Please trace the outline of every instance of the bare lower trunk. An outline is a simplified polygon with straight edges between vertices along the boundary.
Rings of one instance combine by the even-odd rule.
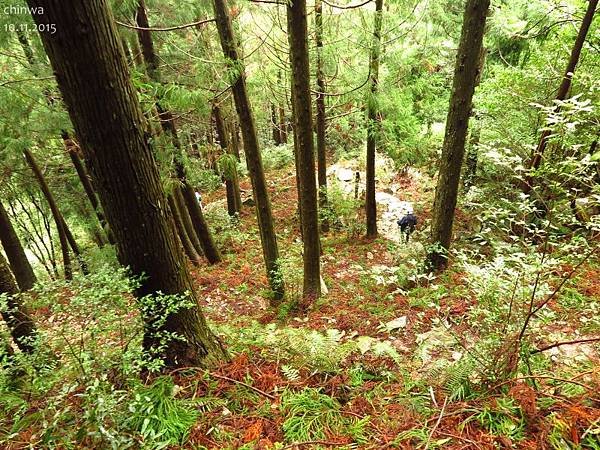
[[[287,6],[288,36],[290,48],[290,61],[292,70],[295,135],[297,142],[297,162],[296,171],[300,181],[300,202],[302,217],[304,277],[303,296],[304,307],[309,305],[320,296],[320,252],[319,225],[314,152],[310,82],[307,23],[306,8],[306,0],[295,0]]]
[[[21,291],[27,291],[32,288],[36,281],[35,275],[19,239],[13,227],[7,212],[2,203],[0,201],[0,241],[9,261],[11,269],[15,276],[18,286]]]
[[[63,132],[62,136],[65,147],[68,153],[89,201],[94,211],[102,229],[106,233],[109,243],[114,244],[114,237],[113,237],[100,206],[97,196],[86,169],[80,158],[79,153],[81,150],[75,141],[69,137],[68,132]]]
[[[382,15],[383,0],[376,0],[376,7],[374,23],[373,42],[371,49],[370,60],[370,95],[367,101],[367,140],[366,163],[366,196],[365,201],[366,223],[366,234],[368,238],[373,238],[377,236],[377,209],[375,195],[376,186],[375,179],[375,166],[376,142],[379,126],[377,100],[379,68],[379,59],[381,48],[381,37]]]
[[[197,235],[184,199],[181,190],[181,186],[174,186],[173,197],[178,209],[183,224],[187,234],[195,250],[198,255],[204,255],[200,241]]]
[[[36,179],[44,196],[50,207],[56,226],[62,253],[65,279],[71,280],[73,275],[69,250],[69,244],[66,233],[64,221],[52,194],[41,171],[29,149],[24,149],[24,156]]]
[[[195,265],[199,265],[200,257],[196,251],[187,233],[182,220],[181,214],[174,199],[174,194],[170,193],[167,198],[169,204],[180,241],[185,252],[190,261]]]
[[[279,263],[279,254],[270,201],[256,131],[255,122],[247,92],[243,62],[238,53],[239,48],[234,36],[231,24],[226,0],[213,0],[216,22],[224,54],[230,66],[237,73],[237,78],[232,81],[232,89],[239,121],[242,125],[242,135],[246,160],[254,194],[258,223],[267,275],[273,294],[273,305],[277,305],[284,295],[284,285]]]
[[[7,294],[6,298],[7,302],[7,309],[2,311],[2,317],[6,323],[9,329],[14,342],[23,353],[32,353],[35,349],[35,345],[37,337],[37,332],[33,321],[28,312],[21,302],[19,290],[10,270],[7,262],[1,252],[0,255],[0,294]]]
[[[442,269],[447,263],[447,253],[451,243],[453,223],[460,179],[460,174],[463,161],[468,125],[472,107],[472,100],[477,80],[481,50],[487,13],[489,8],[490,0],[468,0],[465,9],[461,37],[456,60],[453,84],[448,115],[433,209],[431,236],[432,249],[427,258],[429,267],[433,269]]]
[[[319,207],[323,213],[327,207],[327,180],[326,135],[325,82],[325,77],[323,69],[323,31],[322,0],[315,0],[315,37],[317,49],[316,68],[317,89],[316,100],[316,130],[318,173],[319,199]],[[321,231],[326,232],[329,230],[329,224],[325,214],[321,221]]]
[[[225,179],[228,214],[233,217],[241,211],[241,195],[239,185],[236,163],[237,159],[228,163],[224,169],[224,175]],[[233,155],[233,154],[220,108],[216,104],[213,107],[213,117],[214,117],[220,146],[224,151],[226,155]]]

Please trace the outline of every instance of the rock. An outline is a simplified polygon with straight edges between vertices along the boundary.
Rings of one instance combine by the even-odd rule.
[[[327,287],[322,276],[321,275],[320,280],[321,294],[324,296],[328,295],[329,292]]]
[[[341,181],[348,182],[352,181],[354,178],[354,173],[355,172],[350,169],[342,167],[338,169],[336,174],[338,179]]]
[[[401,316],[385,324],[385,328],[388,332],[396,330],[401,328],[405,328],[407,325],[407,316]]]

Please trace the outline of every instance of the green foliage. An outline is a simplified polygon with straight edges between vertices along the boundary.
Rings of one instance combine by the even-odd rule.
[[[175,386],[172,377],[159,377],[149,386],[139,385],[132,392],[132,400],[128,405],[129,416],[127,424],[143,438],[143,448],[161,449],[173,445],[179,445],[183,444],[187,435],[199,416],[199,412],[192,403],[179,400],[175,398]]]
[[[368,416],[359,420],[350,420],[342,416],[340,404],[334,399],[321,393],[317,389],[305,388],[299,392],[285,391],[282,396],[281,403],[282,412],[286,418],[282,426],[286,439],[292,442],[304,442],[316,440],[323,440],[332,435],[337,436],[346,434],[350,436],[358,443],[365,443],[369,441],[365,432],[370,420]]]
[[[263,163],[264,170],[276,170],[288,167],[294,162],[293,143],[288,143],[288,144],[276,146],[270,146],[263,149],[261,154]]]

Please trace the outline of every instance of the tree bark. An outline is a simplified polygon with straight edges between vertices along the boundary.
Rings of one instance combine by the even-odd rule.
[[[150,28],[145,4],[145,0],[138,0],[136,12],[136,23],[139,28],[137,32],[143,58],[146,65],[146,70],[151,80],[160,81],[159,68],[159,63],[157,55],[154,49],[154,45],[151,33],[147,28]]]
[[[66,233],[64,221],[52,194],[41,171],[29,149],[25,149],[23,153],[27,162],[33,173],[37,181],[44,196],[50,207],[57,230],[63,259],[64,273],[65,279],[72,280],[73,275],[69,250],[69,244]]]
[[[7,263],[3,255],[0,252],[0,294],[7,294],[7,310],[2,312],[2,317],[9,329],[13,340],[19,349],[24,353],[32,353],[35,349],[35,345],[37,338],[37,333],[35,325],[27,310],[21,302],[19,290]]]
[[[368,238],[373,238],[377,236],[377,208],[375,196],[375,165],[376,143],[379,128],[377,100],[379,68],[379,63],[381,47],[381,38],[382,16],[383,0],[376,0],[376,7],[374,23],[373,41],[370,56],[370,93],[367,102],[367,140],[366,163],[366,196],[365,201],[366,223],[366,234]]]
[[[168,194],[167,198],[178,234],[181,243],[185,253],[191,262],[195,265],[199,265],[200,257],[196,251],[188,235],[182,220],[181,214],[174,199],[174,194]]]
[[[598,5],[598,0],[589,0],[587,10],[582,22],[575,42],[571,52],[567,66],[556,96],[556,101],[561,101],[566,99],[571,85],[573,76],[587,35],[594,17],[595,12]],[[544,152],[547,146],[548,140],[551,134],[551,130],[545,129],[541,135],[539,143],[533,154],[528,166],[529,169],[538,169],[541,163]],[[532,176],[528,174],[525,179],[522,187],[525,194],[529,194],[533,187],[533,180]],[[560,112],[560,104],[555,107],[555,113]]]
[[[180,213],[181,219],[187,234],[197,254],[201,256],[204,255],[200,241],[197,235],[184,199],[181,190],[181,186],[178,185],[174,187],[173,195],[177,208]]]
[[[460,41],[457,54],[449,109],[447,118],[445,135],[433,208],[431,236],[432,248],[427,257],[429,267],[436,270],[445,267],[447,263],[447,252],[450,247],[461,168],[464,156],[466,139],[472,106],[472,100],[478,74],[480,56],[485,26],[490,0],[468,0],[466,4]]]
[[[32,16],[37,24],[56,24],[57,33],[42,33],[41,37],[86,159],[90,161],[91,171],[100,200],[117,242],[117,254],[121,264],[128,267],[134,276],[143,278],[135,294],[140,298],[154,299],[155,308],[141,310],[145,326],[143,345],[148,354],[161,358],[167,367],[202,365],[212,365],[226,358],[225,351],[210,330],[198,305],[190,277],[186,270],[184,256],[176,238],[176,232],[161,183],[149,136],[144,133],[144,119],[128,71],[126,59],[118,40],[116,26],[106,0],[89,0],[85,2],[65,2],[61,0],[28,0],[29,7],[42,8],[45,13]],[[170,309],[163,295],[176,295],[188,298],[189,302]]]
[[[271,114],[271,119],[272,139],[276,146],[278,146],[282,144],[281,140],[281,136],[279,128],[277,109],[276,105],[273,103],[270,104]]]
[[[233,94],[239,121],[242,125],[242,136],[248,169],[252,185],[256,207],[256,211],[267,275],[273,294],[272,304],[276,305],[284,296],[284,286],[279,261],[279,254],[271,207],[258,141],[255,122],[247,92],[243,61],[239,56],[239,47],[235,39],[227,7],[226,0],[213,0],[216,23],[223,51],[230,68],[234,73],[231,80]]]
[[[0,200],[0,241],[9,261],[12,270],[20,290],[24,292],[30,290],[36,282],[36,277],[18,237],[13,227],[7,212]]]
[[[171,136],[176,153],[173,162],[176,176],[181,184],[181,190],[185,204],[189,214],[204,255],[210,264],[215,264],[221,262],[221,255],[215,243],[207,223],[204,217],[202,209],[197,200],[194,190],[187,180],[187,172],[182,159],[183,155],[172,113],[167,110],[163,110],[157,102],[157,108],[163,129]]]
[[[318,172],[319,200],[319,207],[323,212],[327,207],[327,181],[326,134],[326,119],[325,96],[326,89],[323,65],[323,31],[322,0],[315,0],[315,35],[317,56],[316,59],[316,77],[317,83],[316,106],[316,132]],[[321,231],[326,232],[329,230],[329,225],[326,215],[321,219]]]
[[[229,141],[224,121],[219,106],[213,105],[212,111],[215,122],[219,142],[226,155],[231,155],[233,158],[232,164],[227,164],[224,176],[225,177],[228,214],[233,217],[240,213],[242,203],[236,164],[237,160],[231,148],[231,144]]]
[[[90,203],[94,211],[102,229],[105,233],[110,244],[114,244],[114,237],[111,232],[108,224],[100,206],[97,196],[86,169],[79,156],[81,150],[76,142],[70,138],[68,132],[63,132],[62,136],[65,148],[68,153]]]
[[[313,136],[311,96],[306,5],[306,0],[295,0],[287,5],[287,18],[293,88],[295,135],[298,144],[297,149],[298,156],[296,169],[300,182],[300,202],[302,219],[304,278],[303,288],[304,306],[307,306],[320,296],[320,249],[318,207],[315,174],[315,158]]]

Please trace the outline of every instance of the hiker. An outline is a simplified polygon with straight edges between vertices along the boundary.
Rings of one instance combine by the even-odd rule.
[[[404,215],[401,219],[397,221],[398,226],[400,227],[401,233],[406,235],[406,243],[408,243],[410,235],[413,233],[418,222],[416,215],[412,211]]]

